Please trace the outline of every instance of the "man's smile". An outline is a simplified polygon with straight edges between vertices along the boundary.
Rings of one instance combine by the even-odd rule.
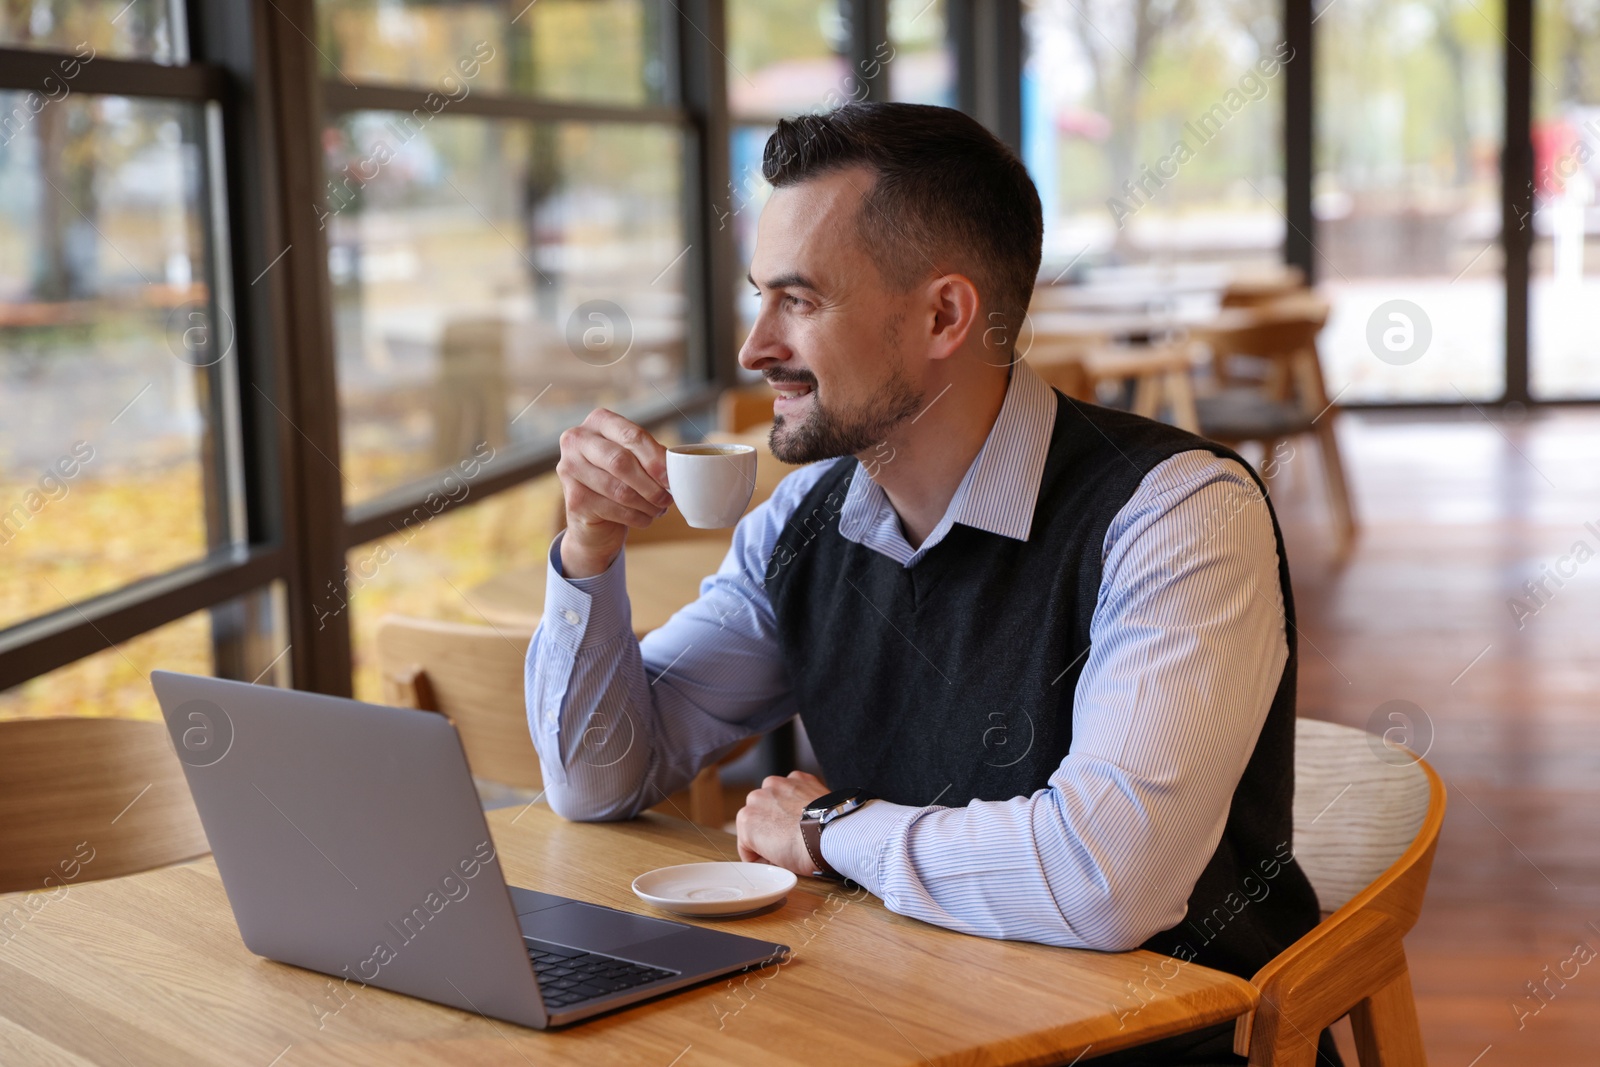
[[[769,382],[777,395],[774,401],[774,409],[776,413],[792,412],[802,407],[813,394],[813,389],[808,383],[793,381],[787,382]]]

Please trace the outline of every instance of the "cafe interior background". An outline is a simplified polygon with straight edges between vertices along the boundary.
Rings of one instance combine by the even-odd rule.
[[[1600,660],[1594,653],[1600,592],[1600,255],[1586,241],[1600,230],[1600,0],[555,0],[451,3],[402,0],[0,0],[0,722],[38,716],[159,717],[147,675],[157,667],[384,700],[375,633],[388,614],[492,626],[475,591],[541,563],[561,519],[553,471],[559,432],[603,404],[678,440],[752,428],[738,400],[761,395],[734,359],[755,307],[743,277],[764,198],[760,151],[777,118],[857,99],[916,101],[966,109],[1019,152],[1039,188],[1045,215],[1044,269],[1023,345],[1041,365],[1077,357],[1102,403],[1153,403],[1164,418],[1213,411],[1206,328],[1264,293],[1324,303],[1314,349],[1327,402],[1308,426],[1248,453],[1272,472],[1299,601],[1300,713],[1398,738],[1439,770],[1452,796],[1422,917],[1407,942],[1419,1016],[1436,1064],[1593,1063],[1600,977],[1583,964],[1600,944]],[[721,772],[731,805],[763,771],[807,758],[803,741],[773,739]],[[1169,359],[1155,376],[1114,363],[1132,318]],[[1181,404],[1174,372],[1200,397]]]

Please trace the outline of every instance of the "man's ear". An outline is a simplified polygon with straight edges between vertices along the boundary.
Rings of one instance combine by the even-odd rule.
[[[960,274],[946,274],[932,280],[927,287],[928,304],[932,312],[931,332],[929,338],[931,346],[930,358],[941,359],[949,356],[959,349],[977,324],[980,314],[980,300],[975,286],[969,278]]]

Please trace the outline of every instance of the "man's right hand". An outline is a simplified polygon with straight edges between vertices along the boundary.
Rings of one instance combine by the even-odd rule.
[[[597,408],[578,426],[564,431],[560,438],[561,457],[556,468],[562,487],[566,513],[566,532],[561,544],[561,566],[568,578],[590,577],[606,570],[621,551],[629,527],[645,527],[665,513],[672,501],[667,488],[666,449],[640,426],[611,411]]]

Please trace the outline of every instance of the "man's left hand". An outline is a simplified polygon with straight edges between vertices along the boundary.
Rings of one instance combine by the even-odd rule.
[[[801,875],[811,875],[816,868],[805,846],[800,827],[800,819],[805,807],[831,790],[815,775],[796,770],[785,777],[767,776],[759,789],[748,794],[745,806],[738,811],[735,819],[739,856],[745,862],[764,862],[787,869]]]

